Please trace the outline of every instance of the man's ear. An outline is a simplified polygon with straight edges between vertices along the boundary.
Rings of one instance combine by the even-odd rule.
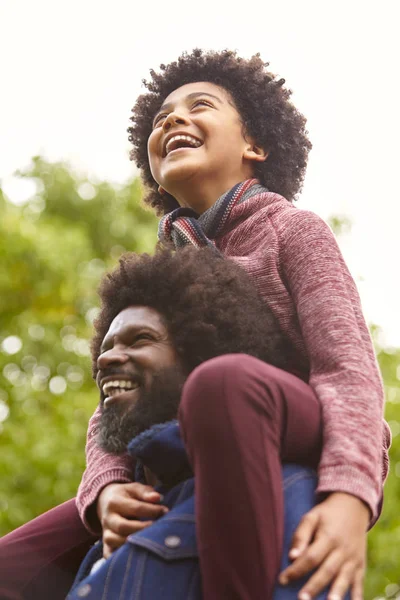
[[[259,162],[263,162],[268,158],[269,152],[260,147],[255,144],[250,140],[248,144],[244,150],[243,159],[253,161]]]

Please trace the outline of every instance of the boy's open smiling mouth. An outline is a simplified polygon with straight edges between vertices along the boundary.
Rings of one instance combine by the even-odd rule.
[[[203,145],[202,141],[193,135],[187,134],[176,133],[167,137],[164,143],[163,152],[163,157],[164,157],[177,150],[184,149],[195,149]]]

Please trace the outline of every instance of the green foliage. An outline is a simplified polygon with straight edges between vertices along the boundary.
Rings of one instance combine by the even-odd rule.
[[[379,361],[385,385],[387,403],[385,415],[391,429],[393,438],[390,454],[391,467],[390,472],[385,488],[383,512],[380,519],[369,535],[368,569],[366,590],[368,591],[366,598],[384,597],[393,598],[399,598],[400,590],[400,572],[398,547],[400,547],[400,514],[399,510],[400,488],[400,350],[388,349],[383,349],[376,343]]]
[[[329,217],[327,221],[329,225],[337,237],[338,236],[351,232],[352,223],[351,220],[348,216],[344,215],[334,215]]]
[[[35,181],[37,192],[23,207],[15,206],[6,199],[0,190],[0,536],[48,509],[75,495],[84,467],[84,451],[87,423],[98,402],[98,395],[90,375],[89,340],[97,303],[96,289],[101,274],[116,262],[123,251],[153,251],[156,239],[156,219],[140,205],[141,187],[137,180],[119,187],[104,183],[93,184],[75,175],[64,164],[50,164],[37,156],[30,169],[19,175]],[[384,379],[388,398],[386,414],[393,432],[391,455],[392,468],[386,488],[384,509],[381,519],[369,535],[369,564],[365,598],[398,597],[400,580],[397,549],[400,545],[400,517],[398,508],[400,493],[400,350],[380,349],[377,341],[378,356]],[[331,226],[338,235],[349,230],[351,224],[340,216],[330,219]]]
[[[88,419],[96,407],[98,396],[91,376],[88,341],[91,335],[91,323],[96,312],[97,301],[96,290],[101,274],[116,262],[123,251],[153,251],[156,239],[156,218],[139,204],[142,192],[138,179],[120,188],[106,183],[92,184],[75,176],[64,164],[49,164],[40,158],[34,158],[32,168],[19,176],[35,180],[37,194],[21,208],[8,202],[0,190],[0,385],[0,536],[5,533],[59,503],[75,495],[84,465],[84,447]]]

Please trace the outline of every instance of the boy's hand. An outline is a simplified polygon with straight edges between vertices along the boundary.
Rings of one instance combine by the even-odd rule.
[[[363,600],[363,583],[366,561],[366,534],[371,512],[362,501],[347,493],[336,492],[330,494],[327,499],[307,513],[301,521],[294,535],[289,557],[295,561],[279,575],[280,584],[286,584],[316,569],[314,573],[298,594],[299,600],[309,600],[331,583],[328,600],[338,600],[344,597],[350,587],[352,600]]]
[[[108,559],[112,552],[124,544],[128,535],[135,533],[151,525],[153,520],[159,518],[168,512],[168,508],[159,504],[162,496],[150,486],[136,483],[120,483],[107,485],[99,495],[97,503],[97,514],[103,530],[103,556]],[[138,518],[144,518],[149,520],[143,521],[134,520]]]

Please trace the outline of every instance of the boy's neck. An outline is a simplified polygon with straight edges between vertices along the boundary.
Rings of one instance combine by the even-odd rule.
[[[173,195],[181,207],[187,207],[191,208],[198,214],[202,214],[212,206],[223,194],[227,192],[235,185],[252,177],[252,173],[241,177],[232,177],[232,179],[221,182],[215,181],[215,179],[204,181],[201,185],[195,184],[191,181],[180,182],[179,189]]]

